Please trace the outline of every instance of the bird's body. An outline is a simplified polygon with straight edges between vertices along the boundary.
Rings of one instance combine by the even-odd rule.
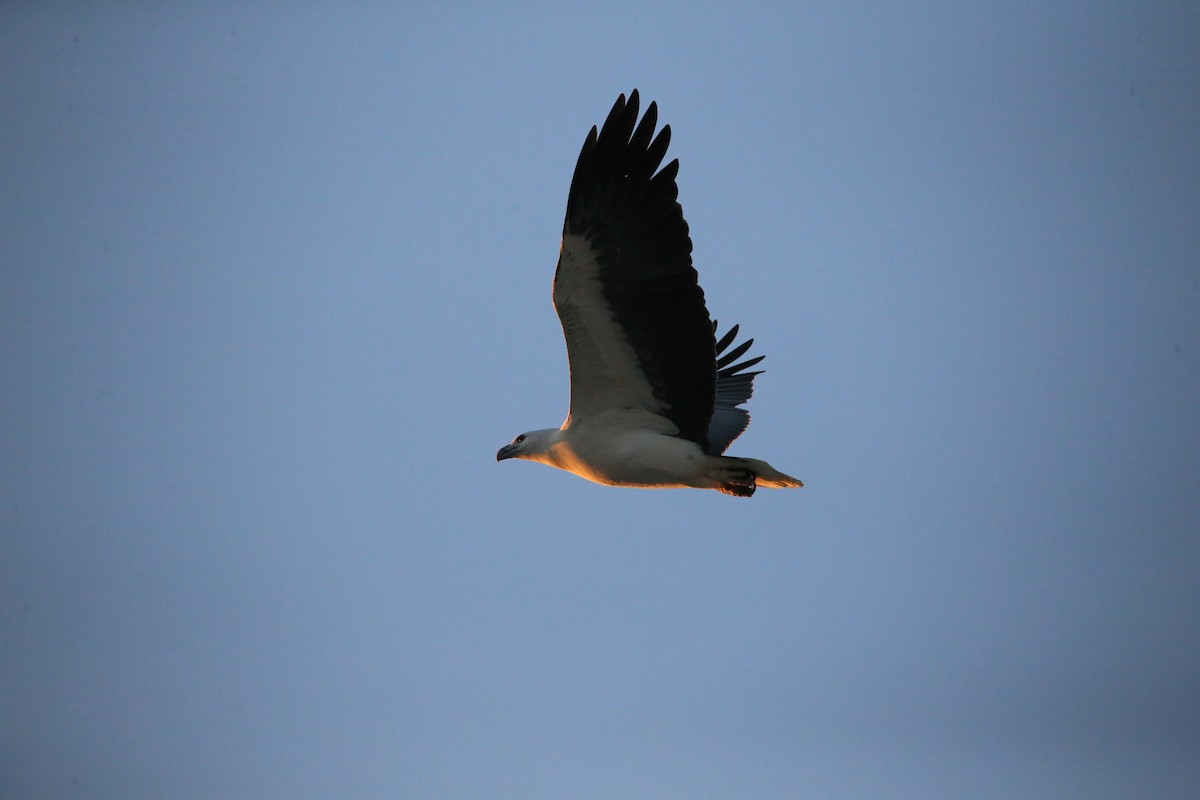
[[[691,243],[676,193],[677,160],[657,171],[669,143],[669,126],[653,136],[658,111],[652,102],[639,124],[636,89],[627,102],[622,94],[599,133],[594,127],[583,146],[572,182],[553,296],[566,339],[571,376],[571,409],[562,427],[523,433],[499,451],[496,459],[518,458],[539,461],[601,484],[645,488],[710,488],[741,496],[752,495],[756,486],[797,487],[803,484],[761,461],[720,455],[747,426],[750,417],[739,405],[749,399],[759,357],[735,364],[754,340],[729,349],[738,333],[735,325],[718,343],[691,260]]]

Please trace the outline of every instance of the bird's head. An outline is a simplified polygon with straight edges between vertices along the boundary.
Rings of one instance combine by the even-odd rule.
[[[538,460],[547,453],[549,447],[553,444],[555,435],[559,433],[559,429],[544,429],[523,433],[517,436],[508,444],[501,448],[497,453],[497,461],[513,458]]]

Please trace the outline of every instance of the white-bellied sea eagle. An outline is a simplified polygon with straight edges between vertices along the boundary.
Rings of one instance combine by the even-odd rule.
[[[645,488],[706,488],[748,498],[759,485],[776,489],[804,485],[761,460],[721,455],[749,423],[749,414],[739,406],[751,398],[758,357],[735,363],[752,346],[752,339],[734,347],[736,324],[718,341],[691,258],[692,244],[677,196],[678,159],[659,170],[670,140],[669,125],[654,135],[658,111],[653,101],[638,122],[639,95],[635,89],[627,99],[621,94],[600,130],[593,127],[581,150],[570,187],[560,253],[553,286],[553,300],[564,331],[570,370],[570,409],[561,427],[524,432],[497,452],[497,461],[514,458],[538,461],[601,484]]]

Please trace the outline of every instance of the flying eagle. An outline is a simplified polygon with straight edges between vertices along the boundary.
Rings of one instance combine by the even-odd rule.
[[[733,347],[739,329],[736,324],[718,340],[691,259],[692,244],[677,196],[678,159],[659,170],[670,140],[669,125],[654,135],[658,111],[653,101],[638,122],[639,96],[636,90],[617,100],[599,132],[593,126],[581,150],[570,187],[560,253],[553,286],[553,300],[565,335],[570,369],[570,410],[561,427],[523,432],[497,452],[497,461],[514,458],[538,461],[601,484],[643,488],[704,488],[749,498],[758,486],[785,488],[804,485],[761,460],[721,455],[749,424],[749,413],[739,407],[751,397],[760,356],[735,363],[752,346],[753,338]]]

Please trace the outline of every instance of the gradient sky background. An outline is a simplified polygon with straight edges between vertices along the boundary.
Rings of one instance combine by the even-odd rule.
[[[344,3],[16,3],[0,6],[0,791],[4,798],[1197,798],[1200,782],[1200,16],[1195,3],[1101,3],[513,6]],[[749,429],[731,452],[767,459],[809,485],[741,500],[712,492],[611,490],[538,465],[493,460],[516,432],[561,422],[568,402],[564,349],[549,295],[570,174],[584,136],[631,87],[661,104],[711,313],[753,335],[766,358]]]

